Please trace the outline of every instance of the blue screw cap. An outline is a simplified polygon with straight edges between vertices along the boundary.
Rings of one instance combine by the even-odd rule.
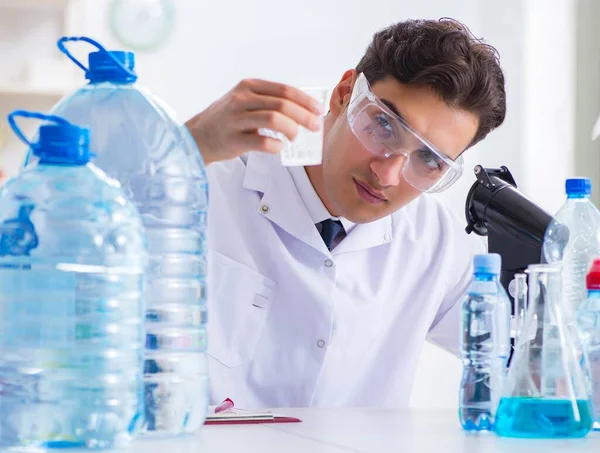
[[[591,194],[591,180],[588,178],[568,178],[565,184],[565,188],[567,195],[578,194],[587,195]]]
[[[474,273],[480,273],[499,274],[501,267],[501,256],[496,253],[489,253],[487,254],[483,254],[475,255],[473,264],[474,268]]]

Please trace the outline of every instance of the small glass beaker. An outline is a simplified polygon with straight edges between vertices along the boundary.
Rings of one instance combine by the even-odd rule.
[[[527,268],[529,295],[527,311],[511,364],[496,415],[495,430],[500,436],[530,438],[584,437],[591,429],[593,422],[592,407],[582,364],[583,350],[576,327],[561,305],[561,266],[552,264],[535,264]]]
[[[283,137],[284,147],[280,154],[282,164],[285,166],[303,166],[320,165],[323,159],[324,121],[324,116],[320,116],[320,129],[315,132],[300,126],[296,137],[294,141],[290,141],[285,137]],[[328,88],[307,88],[302,90],[317,100],[321,105],[326,113],[327,110]]]

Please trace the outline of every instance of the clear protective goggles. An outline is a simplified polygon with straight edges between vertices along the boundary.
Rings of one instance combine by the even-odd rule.
[[[403,155],[405,160],[401,172],[404,180],[419,191],[431,193],[440,192],[448,188],[461,176],[464,163],[461,155],[454,161],[438,150],[409,126],[405,121],[393,112],[381,101],[375,96],[365,76],[361,72],[356,79],[347,113],[347,119],[353,133],[364,147],[373,154],[386,158],[398,155]]]

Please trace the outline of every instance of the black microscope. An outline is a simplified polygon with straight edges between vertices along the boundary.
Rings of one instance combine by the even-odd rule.
[[[542,262],[542,249],[545,232],[553,217],[526,196],[517,190],[517,184],[507,167],[503,166],[499,169],[487,168],[477,165],[474,170],[477,179],[468,193],[465,208],[467,224],[466,233],[474,232],[479,235],[488,237],[488,252],[501,254],[502,262],[500,281],[514,303],[512,295],[510,295],[509,286],[516,273],[523,273],[529,265]]]
[[[467,224],[466,233],[474,232],[479,235],[488,237],[488,252],[500,254],[502,260],[500,281],[509,296],[513,312],[516,317],[514,296],[511,292],[510,285],[517,273],[523,273],[529,265],[543,262],[542,251],[545,232],[553,217],[526,196],[517,190],[516,182],[507,167],[503,166],[499,169],[485,168],[478,164],[474,170],[477,179],[468,193],[465,208]],[[566,244],[569,229],[565,228],[560,233]],[[512,360],[514,350],[510,350],[509,365]],[[510,345],[515,346],[513,337]]]

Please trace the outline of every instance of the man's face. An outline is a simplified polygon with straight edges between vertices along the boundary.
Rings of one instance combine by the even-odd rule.
[[[402,170],[406,157],[401,154],[385,157],[376,155],[368,151],[353,133],[347,120],[347,110],[356,76],[356,71],[348,71],[333,93],[330,104],[330,111],[325,122],[324,154],[322,168],[322,181],[312,181],[332,215],[342,216],[355,223],[366,223],[376,220],[392,213],[406,205],[421,193],[403,179]],[[413,129],[451,159],[456,159],[471,142],[478,128],[478,119],[476,115],[466,111],[451,108],[436,94],[426,87],[404,85],[389,76],[371,86],[373,93],[392,110],[397,112]],[[309,167],[309,176],[315,171]]]

